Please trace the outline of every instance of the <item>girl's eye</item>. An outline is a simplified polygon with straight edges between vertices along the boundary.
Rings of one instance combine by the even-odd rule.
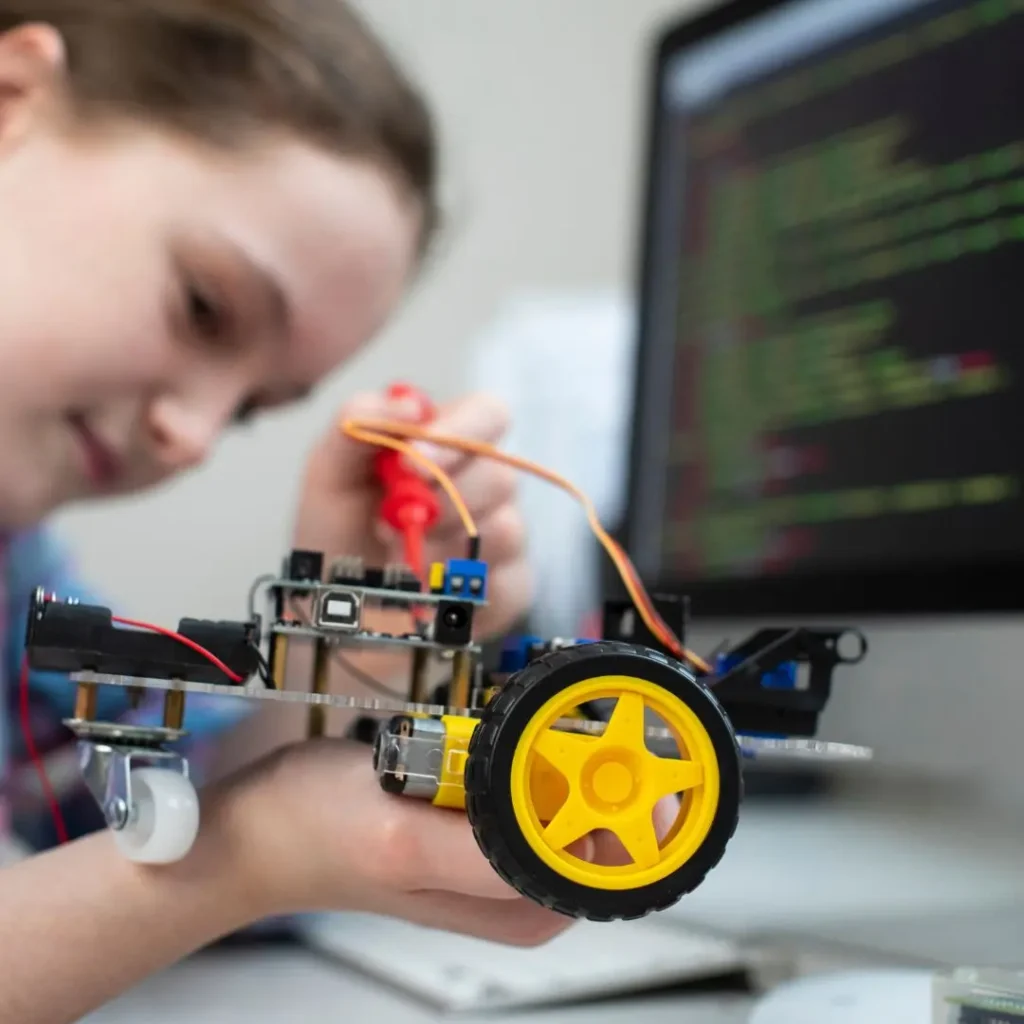
[[[251,398],[241,403],[234,414],[233,420],[237,425],[245,424],[252,420],[261,407],[258,400]]]
[[[194,286],[189,286],[187,299],[188,303],[188,315],[191,328],[202,338],[215,340],[219,339],[224,335],[226,326],[226,318],[222,310],[213,299]]]

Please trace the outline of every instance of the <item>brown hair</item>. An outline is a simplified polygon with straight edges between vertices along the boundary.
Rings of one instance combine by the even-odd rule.
[[[69,99],[75,112],[85,116],[132,115],[213,142],[231,142],[272,124],[339,153],[378,160],[423,204],[425,246],[436,225],[437,152],[433,124],[427,106],[384,47],[343,0],[0,0],[0,33],[27,23],[47,23],[61,33],[67,50]]]

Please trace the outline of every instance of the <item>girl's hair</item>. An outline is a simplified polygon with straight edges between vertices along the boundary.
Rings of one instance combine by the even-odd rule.
[[[436,226],[437,151],[433,125],[427,106],[377,38],[343,0],[0,0],[0,33],[28,23],[48,24],[61,33],[67,50],[68,100],[74,113],[83,118],[134,117],[215,143],[234,143],[273,125],[338,153],[376,160],[397,177],[423,205],[425,245]]]

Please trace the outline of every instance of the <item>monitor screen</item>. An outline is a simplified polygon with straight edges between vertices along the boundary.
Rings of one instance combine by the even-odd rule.
[[[736,3],[668,32],[660,47],[647,205],[637,393],[628,544],[644,579],[664,588],[685,589],[710,613],[1024,607],[1024,4],[1015,0],[791,0],[785,3]]]

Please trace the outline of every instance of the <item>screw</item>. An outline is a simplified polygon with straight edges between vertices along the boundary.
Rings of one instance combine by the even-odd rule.
[[[118,831],[123,829],[126,825],[128,821],[128,810],[126,802],[121,798],[115,798],[107,804],[105,811],[106,821],[111,828]]]

